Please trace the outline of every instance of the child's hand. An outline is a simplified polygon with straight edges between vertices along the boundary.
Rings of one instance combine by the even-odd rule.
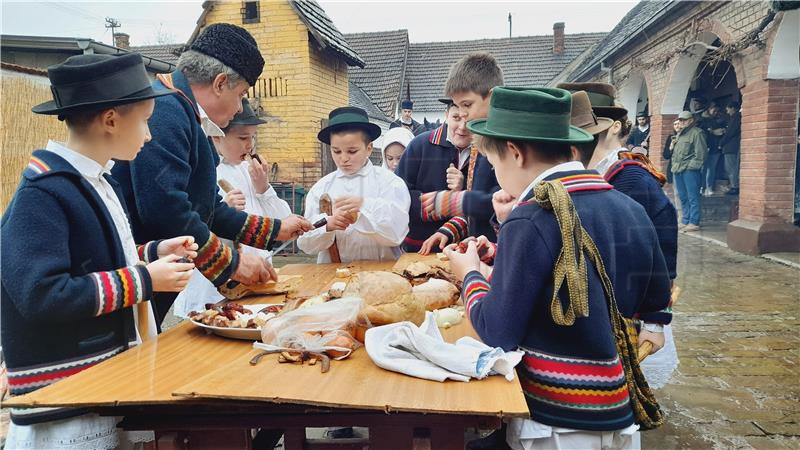
[[[510,214],[517,199],[502,189],[493,194],[492,199],[492,203],[497,219],[500,223],[504,222]]]
[[[244,195],[242,191],[238,189],[234,189],[226,193],[224,200],[229,206],[236,209],[240,211],[244,211],[246,204],[246,200]]]
[[[158,244],[157,251],[158,257],[162,258],[168,255],[172,254],[192,260],[197,257],[198,244],[195,241],[193,236],[182,236],[163,240]]]
[[[663,332],[653,332],[642,329],[639,334],[639,345],[646,341],[652,343],[653,347],[650,354],[653,354],[660,350],[665,344],[665,336]]]
[[[352,211],[345,209],[335,209],[333,216],[328,217],[327,225],[326,226],[326,231],[343,231],[348,227],[355,222]]]
[[[458,244],[451,244],[444,249],[444,252],[449,259],[451,271],[458,280],[463,280],[467,273],[476,270],[480,270],[481,264],[477,249],[476,241],[469,241],[467,245],[466,251],[462,253],[458,251]]]
[[[463,190],[464,186],[464,177],[463,173],[454,166],[455,165],[451,163],[446,172],[447,186],[449,190],[458,191]]]
[[[160,292],[179,292],[183,290],[188,283],[195,265],[192,263],[182,263],[176,262],[182,257],[174,254],[171,254],[151,263],[146,266],[152,280],[153,291]]]
[[[253,184],[254,188],[258,194],[263,194],[269,187],[269,180],[268,173],[264,165],[254,158],[250,158],[248,171]]]
[[[339,209],[354,212],[358,213],[363,205],[364,199],[361,197],[351,196],[337,198],[334,202],[334,214]]]
[[[432,250],[436,247],[440,250],[443,250],[448,243],[449,239],[446,235],[440,232],[435,232],[431,237],[424,241],[418,253],[419,254],[424,256],[430,254]]]
[[[286,218],[281,220],[281,227],[276,240],[285,241],[295,239],[301,235],[313,229],[313,225],[308,220],[301,216],[293,214]]]

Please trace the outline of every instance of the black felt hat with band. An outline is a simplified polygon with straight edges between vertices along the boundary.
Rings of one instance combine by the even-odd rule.
[[[318,139],[324,143],[330,145],[330,134],[340,130],[349,129],[361,129],[366,133],[371,141],[377,139],[381,134],[381,130],[379,126],[369,122],[366,111],[360,108],[354,107],[341,107],[330,112],[328,126],[321,130],[318,134]]]
[[[570,125],[572,100],[570,92],[555,88],[525,88],[497,87],[493,89],[487,118],[470,121],[467,126],[470,131],[479,135],[506,140],[537,141],[563,143],[581,143],[594,141],[592,135],[577,127]]]
[[[32,108],[33,113],[63,116],[80,109],[101,109],[140,101],[164,95],[173,94],[172,90],[156,90],[152,88],[151,81],[146,72],[141,55],[133,52],[119,56],[90,54],[72,56],[62,63],[48,67],[48,75],[54,100],[37,105]]]
[[[255,84],[262,72],[265,62],[252,35],[245,29],[232,24],[218,23],[207,27],[199,34],[191,45],[189,50],[194,50],[217,59],[246,79],[251,86]]]
[[[233,119],[229,123],[228,128],[237,125],[242,126],[263,124],[268,122],[258,117],[250,105],[249,101],[245,97],[242,100],[242,112],[236,114]]]
[[[586,82],[582,83],[559,83],[557,87],[572,92],[581,91],[585,91],[589,97],[593,109],[598,117],[607,117],[616,120],[621,119],[627,115],[627,109],[616,102],[616,88],[612,85],[607,83],[593,82]]]

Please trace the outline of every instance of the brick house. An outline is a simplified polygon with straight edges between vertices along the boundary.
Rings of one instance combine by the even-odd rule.
[[[698,93],[712,93],[709,99],[742,100],[742,138],[738,218],[727,225],[727,241],[730,248],[750,254],[800,250],[800,229],[792,225],[793,213],[798,107],[800,100],[800,9],[781,11],[789,2],[691,2],[663,1],[640,1],[601,42],[589,57],[564,78],[573,81],[603,81],[612,83],[618,88],[619,98],[629,111],[647,110],[651,116],[651,159],[663,167],[661,151],[678,113],[688,107],[690,98]]]
[[[331,162],[324,159],[330,154],[317,140],[316,136],[331,109],[349,104],[348,66],[364,66],[363,60],[351,48],[326,13],[315,1],[303,0],[249,0],[245,1],[205,1],[197,27],[188,43],[205,27],[214,23],[231,23],[247,29],[255,38],[266,62],[263,73],[248,95],[268,122],[259,128],[258,152],[266,154],[269,163],[278,163],[277,180],[297,182],[308,187],[331,169]],[[133,47],[132,50],[167,58],[165,53],[174,55],[175,62],[186,45]]]
[[[407,30],[344,34],[345,39],[366,63],[365,67],[349,67],[350,80],[370,98],[377,109],[393,120],[399,116],[400,101],[409,97],[414,101],[414,119],[422,123],[425,119],[432,123],[444,118],[444,107],[437,99],[444,97],[444,87],[450,66],[466,54],[477,52],[488,52],[495,56],[503,69],[506,83],[510,85],[525,86],[545,85],[566,69],[572,67],[591,53],[591,48],[607,34],[596,33],[564,34],[565,27],[563,22],[555,23],[553,35],[524,36],[508,38],[486,39],[446,42],[410,43]]]

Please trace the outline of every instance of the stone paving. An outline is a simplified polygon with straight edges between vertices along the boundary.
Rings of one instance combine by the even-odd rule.
[[[683,234],[680,238],[679,277],[676,282],[683,290],[676,307],[673,327],[680,365],[669,385],[655,392],[667,416],[667,423],[663,428],[643,433],[643,448],[745,448],[768,449],[800,448],[800,334],[800,271],[763,259],[746,256]]]

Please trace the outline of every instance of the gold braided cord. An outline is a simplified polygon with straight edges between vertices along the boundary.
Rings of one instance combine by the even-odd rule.
[[[595,243],[582,226],[571,198],[561,182],[557,180],[541,182],[535,189],[535,199],[543,209],[553,210],[560,228],[563,244],[554,268],[554,289],[551,304],[551,315],[555,324],[569,326],[573,324],[576,317],[588,317],[588,280],[585,257],[589,257],[600,279],[604,290],[616,346],[623,365],[631,403],[637,422],[643,430],[653,429],[663,425],[664,416],[646,380],[639,364],[636,332],[629,329],[630,321],[622,316],[618,308],[613,287]],[[569,298],[566,314],[563,314],[558,292],[566,277]]]
[[[535,189],[535,198],[542,208],[553,210],[561,232],[563,245],[556,260],[553,272],[554,285],[551,301],[550,311],[554,323],[564,326],[570,326],[574,324],[576,317],[588,317],[588,277],[585,258],[582,251],[575,251],[580,248],[584,232],[576,211],[569,195],[561,182],[541,182]],[[565,313],[563,310],[558,294],[565,280],[569,296]]]

